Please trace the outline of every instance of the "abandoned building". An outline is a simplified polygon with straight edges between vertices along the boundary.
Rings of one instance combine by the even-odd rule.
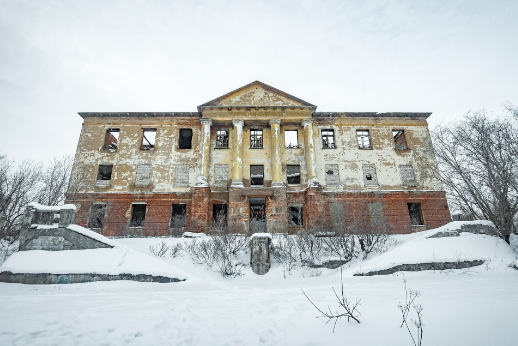
[[[108,236],[141,235],[166,235],[184,230],[205,231],[214,221],[232,224],[246,232],[294,233],[304,228],[321,226],[327,229],[357,224],[370,225],[385,225],[396,232],[406,232],[438,227],[451,220],[443,186],[433,173],[437,166],[427,125],[427,118],[432,113],[316,112],[316,106],[272,87],[256,81],[199,106],[197,112],[130,113],[78,113],[84,119],[66,200],[78,208],[76,223]]]

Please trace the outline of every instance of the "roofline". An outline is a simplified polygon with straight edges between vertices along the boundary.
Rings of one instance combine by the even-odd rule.
[[[196,112],[79,112],[79,114],[83,119],[89,117],[201,117],[200,113]]]
[[[383,113],[377,112],[314,112],[312,116],[317,118],[330,117],[421,117],[428,118],[433,112],[381,112]]]
[[[266,90],[279,94],[284,97],[292,99],[302,104],[302,106],[312,108],[313,112],[318,107],[294,96],[280,90],[266,84],[256,80],[253,82],[239,88],[217,98],[198,106],[198,110],[201,114],[203,108],[208,107],[217,107],[220,100],[223,99],[232,94],[255,85],[259,85]]]

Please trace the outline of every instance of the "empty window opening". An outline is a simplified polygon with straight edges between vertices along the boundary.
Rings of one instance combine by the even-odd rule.
[[[298,131],[296,130],[285,130],[285,147],[288,148],[298,148]]]
[[[186,226],[186,204],[173,204],[172,207],[172,211],[170,227],[173,228],[181,228]]]
[[[289,224],[292,226],[303,226],[303,213],[302,206],[290,206],[289,209]]]
[[[261,130],[254,129],[250,130],[250,148],[263,148],[263,135],[262,130]]]
[[[250,229],[252,233],[262,232],[266,232],[266,207],[265,209],[266,203],[266,198],[262,197],[249,197],[250,213]]]
[[[192,129],[180,129],[179,136],[179,149],[191,149],[192,143]]]
[[[369,130],[357,130],[357,135],[359,148],[362,149],[372,149],[371,143],[370,141]]]
[[[216,148],[229,148],[229,131],[225,130],[219,130],[217,131],[216,144]]]
[[[423,225],[423,222],[421,210],[421,204],[419,203],[408,203],[408,208],[410,217],[411,225]]]
[[[90,210],[90,213],[88,221],[88,227],[94,229],[101,229],[103,228],[106,211],[106,204],[100,204],[95,203],[97,204],[93,204]]]
[[[322,130],[322,147],[325,149],[331,149],[337,147],[335,146],[334,137],[334,130],[330,129],[331,130]]]
[[[393,130],[392,132],[394,140],[395,150],[406,150],[407,148],[405,135],[404,130]]]
[[[222,225],[226,225],[227,217],[227,204],[213,204],[213,223],[217,223]]]
[[[366,174],[366,177],[365,175],[366,180],[373,180],[373,178],[371,174]]]
[[[132,207],[132,215],[131,220],[130,227],[143,227],[144,225],[146,210],[146,204],[133,204]]]
[[[119,132],[121,131],[118,129],[107,129],[106,133],[105,138],[103,149],[113,151],[117,150],[118,146]]]
[[[300,165],[287,165],[287,180],[288,184],[301,184]]]
[[[143,135],[141,149],[148,150],[153,150],[155,146],[156,134],[157,129],[144,129],[143,131]]]
[[[264,183],[264,166],[262,165],[251,165],[250,168],[250,184],[253,185],[263,185]]]
[[[97,178],[98,182],[100,180],[108,181],[111,180],[112,175],[113,165],[99,165],[99,168]]]

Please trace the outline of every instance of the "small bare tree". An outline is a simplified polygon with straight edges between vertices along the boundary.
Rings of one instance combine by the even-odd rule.
[[[472,215],[479,219],[491,220],[499,231],[502,238],[508,243],[510,234],[514,231],[514,219],[518,211],[518,118],[510,116],[504,116],[497,118],[491,118],[484,110],[473,113],[468,113],[460,121],[437,127],[433,134],[435,152],[440,168],[435,172],[444,183],[452,203],[464,212]],[[508,104],[507,108],[511,111],[512,107]]]
[[[68,186],[73,160],[71,156],[65,156],[61,158],[52,158],[47,166],[43,170],[41,180],[42,185],[38,192],[38,203],[45,205],[53,206],[63,204],[65,199],[65,194]]]

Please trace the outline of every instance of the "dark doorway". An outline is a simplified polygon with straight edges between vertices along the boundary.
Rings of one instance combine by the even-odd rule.
[[[143,227],[144,225],[146,210],[146,204],[133,204],[132,207],[132,216],[131,220],[130,227]]]
[[[170,227],[173,228],[181,228],[186,226],[186,204],[173,204],[172,207],[172,211]]]
[[[250,229],[251,233],[259,233],[266,232],[266,198],[262,197],[249,197],[250,211]]]

